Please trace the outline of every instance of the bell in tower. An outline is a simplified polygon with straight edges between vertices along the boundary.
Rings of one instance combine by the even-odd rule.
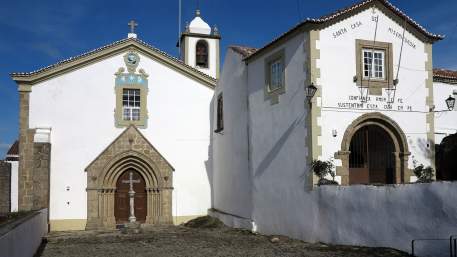
[[[194,67],[204,73],[215,78],[219,78],[220,60],[220,56],[219,43],[221,38],[217,27],[212,28],[201,18],[200,10],[197,10],[194,19],[187,25],[185,30],[181,35],[180,41],[181,51],[181,59],[188,65]]]

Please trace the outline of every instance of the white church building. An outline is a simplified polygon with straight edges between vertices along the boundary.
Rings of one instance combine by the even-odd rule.
[[[198,11],[196,16],[181,35],[182,59],[175,58],[139,39],[134,32],[135,22],[128,23],[133,28],[126,38],[38,70],[25,73],[13,73],[12,78],[17,83],[20,97],[20,119],[18,197],[17,204],[20,211],[49,207],[50,230],[90,229],[113,228],[128,221],[131,217],[129,200],[130,180],[134,190],[134,216],[138,222],[148,224],[164,224],[179,223],[197,216],[205,215],[210,205],[210,186],[205,164],[208,154],[210,120],[209,106],[219,73],[219,33],[202,20]]]
[[[20,126],[18,152],[12,153],[17,183],[16,209],[23,210],[49,208],[50,230],[112,229],[133,220],[146,225],[179,223],[208,213],[219,218],[227,225],[244,228],[266,234],[282,234],[312,242],[391,247],[408,251],[412,239],[446,237],[457,231],[457,187],[454,182],[415,183],[414,166],[420,164],[435,168],[435,146],[448,136],[457,133],[457,110],[453,107],[457,93],[457,72],[433,68],[433,44],[445,37],[431,33],[386,0],[367,0],[318,19],[307,19],[260,48],[233,46],[227,48],[222,71],[220,66],[219,31],[202,20],[199,10],[179,39],[181,58],[175,58],[137,38],[133,28],[126,38],[32,72],[11,74],[18,86],[20,105]],[[320,186],[310,167],[313,160],[332,160],[336,167],[335,176],[338,186]]]
[[[313,242],[392,247],[409,251],[412,239],[427,238],[447,238],[457,230],[456,185],[450,182],[440,182],[425,184],[411,184],[417,180],[412,171],[415,165],[435,166],[434,147],[447,135],[457,133],[457,111],[450,111],[457,92],[457,72],[437,72],[435,84],[432,60],[434,43],[445,38],[430,32],[385,0],[367,0],[318,19],[307,19],[260,48],[233,46],[227,50],[221,76],[215,89],[212,105],[211,139],[212,207],[210,214],[220,218],[225,224],[257,231],[266,234],[282,234]],[[310,169],[312,160],[333,160],[336,167],[335,179],[340,186],[318,186],[318,179]]]

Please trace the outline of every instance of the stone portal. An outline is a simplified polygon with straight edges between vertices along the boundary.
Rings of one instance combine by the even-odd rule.
[[[408,159],[410,154],[407,141],[406,136],[398,124],[388,117],[378,112],[363,114],[352,122],[346,130],[341,145],[341,150],[335,153],[335,158],[341,160],[342,165],[336,168],[336,175],[341,176],[341,184],[343,185],[363,183],[395,183],[395,184],[408,182],[412,173],[408,168]]]
[[[137,220],[145,224],[172,224],[172,186],[173,168],[166,160],[133,125],[128,128],[116,139],[86,168],[87,176],[87,221],[86,230],[99,229],[114,229],[117,224],[127,223],[130,215],[129,185],[121,182],[129,179],[130,171],[134,171],[134,181],[140,180],[139,184],[134,182],[135,199],[135,215]]]

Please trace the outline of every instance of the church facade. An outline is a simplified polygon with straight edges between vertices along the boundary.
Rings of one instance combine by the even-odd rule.
[[[416,165],[435,166],[435,146],[443,138],[437,135],[437,127],[444,136],[457,132],[457,112],[448,110],[446,103],[448,97],[455,100],[456,78],[451,76],[444,85],[434,84],[433,59],[433,44],[444,38],[426,30],[386,0],[367,0],[318,19],[307,19],[261,48],[233,46],[228,49],[220,79],[214,93],[212,105],[211,164],[214,190],[211,214],[221,219],[228,225],[251,229],[267,234],[284,234],[309,241],[376,246],[387,246],[408,250],[412,239],[441,235],[447,237],[455,227],[449,217],[455,217],[456,211],[448,199],[432,194],[429,202],[427,193],[419,194],[413,169]],[[318,177],[310,170],[313,160],[332,161],[336,167],[334,180],[342,187],[318,187]],[[422,224],[431,219],[440,221],[433,227],[413,227],[412,220]],[[435,185],[444,191],[454,188],[451,184]],[[421,199],[415,195],[427,195]],[[449,207],[447,214],[441,211]],[[421,211],[426,205],[429,209]]]
[[[126,39],[120,40],[86,53],[29,73],[13,73],[12,78],[17,82],[20,99],[20,124],[18,186],[18,210],[49,208],[50,230],[89,229],[111,229],[132,219],[132,209],[134,220],[144,224],[166,224],[179,223],[194,217],[205,214],[210,205],[210,186],[205,164],[208,158],[209,130],[209,105],[217,79],[219,66],[218,46],[220,37],[217,29],[213,30],[200,18],[199,13],[182,34],[182,61],[138,39],[133,29]],[[134,208],[130,203],[130,195],[132,188],[134,193]],[[132,29],[137,24],[131,22]]]

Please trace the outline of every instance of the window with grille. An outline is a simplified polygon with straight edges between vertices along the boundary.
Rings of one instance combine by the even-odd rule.
[[[284,94],[286,86],[285,77],[286,70],[285,63],[285,49],[280,49],[269,56],[265,58],[264,62],[265,68],[265,100],[269,100],[272,105],[279,103],[279,95]]]
[[[385,51],[383,50],[371,49],[364,49],[362,50],[363,66],[363,78],[366,79],[371,79],[384,80],[385,78]]]
[[[217,121],[216,128],[215,132],[217,133],[222,131],[224,127],[223,112],[223,98],[222,93],[218,96],[217,101]]]
[[[140,104],[140,90],[138,89],[123,89],[122,103],[123,107],[123,120],[130,121],[136,121],[140,120],[140,109],[141,111]]]
[[[282,60],[283,59],[279,58],[269,63],[271,64],[270,65],[270,78],[269,89],[272,91],[282,87],[283,83],[283,67]]]

